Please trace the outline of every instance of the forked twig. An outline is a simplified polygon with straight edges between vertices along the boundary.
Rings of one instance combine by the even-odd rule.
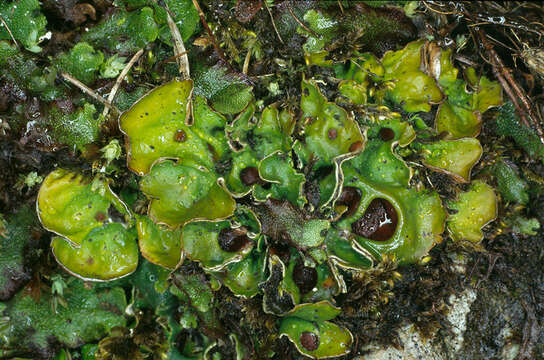
[[[105,106],[110,108],[115,111],[119,113],[119,111],[117,107],[116,107],[107,100],[102,97],[99,95],[93,90],[88,87],[84,84],[67,73],[61,71],[60,75],[66,80],[74,85],[80,89],[85,93],[90,96],[97,101],[101,103]]]
[[[494,49],[493,45],[486,37],[484,30],[480,28],[479,29],[475,29],[478,39],[488,55],[490,64],[491,64],[493,73],[503,88],[514,105],[521,120],[524,125],[530,128],[532,124],[541,142],[544,143],[544,132],[538,118],[535,113],[530,100],[527,96],[524,91],[514,79],[511,74],[511,70],[505,66],[502,60]],[[527,117],[527,115],[529,115],[530,123]]]
[[[134,64],[140,57],[143,53],[143,49],[140,49],[137,53],[133,55],[129,62],[124,68],[121,72],[117,79],[108,96],[107,101],[113,104],[114,99],[125,77]],[[105,106],[102,115],[105,119],[111,109],[109,107]]]

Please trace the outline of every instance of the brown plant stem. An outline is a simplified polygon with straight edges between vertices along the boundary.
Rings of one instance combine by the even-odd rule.
[[[216,39],[213,33],[207,23],[205,17],[205,15],[199,5],[197,0],[192,0],[193,3],[198,12],[201,22],[205,29],[208,35],[212,42],[212,44],[218,56],[232,69],[232,65],[228,62],[224,53],[217,43]]]
[[[80,89],[85,93],[90,96],[94,99],[101,103],[105,106],[110,108],[119,113],[119,110],[107,100],[105,99],[94,91],[78,80],[74,78],[70,75],[64,72],[61,72],[60,75],[66,80],[74,85]]]
[[[512,75],[510,69],[505,66],[502,60],[495,50],[493,45],[486,37],[485,31],[480,28],[473,28],[478,40],[488,56],[488,60],[492,67],[493,73],[503,88],[514,105],[522,123],[530,129],[532,124],[541,142],[544,143],[544,132],[534,110],[530,100],[527,96],[524,91],[515,80]]]

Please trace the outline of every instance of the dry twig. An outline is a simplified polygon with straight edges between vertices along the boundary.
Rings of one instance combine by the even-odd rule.
[[[230,64],[227,60],[224,53],[217,43],[217,42],[213,33],[209,27],[205,19],[205,15],[199,5],[197,1],[198,0],[192,0],[194,5],[197,10],[199,14],[200,19],[207,33],[211,40],[216,53],[228,66],[232,68]]]
[[[99,95],[94,91],[78,80],[74,78],[70,75],[64,72],[61,72],[60,75],[66,80],[74,85],[80,89],[85,93],[90,96],[97,101],[101,103],[105,106],[110,108],[118,113],[119,113],[119,110],[107,100],[102,97]]]
[[[271,11],[266,1],[264,1],[264,4],[268,12],[271,19],[272,24],[276,34],[281,43],[284,44],[284,42],[280,35],[275,23],[272,12]]]
[[[113,104],[113,101],[125,77],[134,64],[140,57],[143,53],[143,49],[140,49],[130,60],[128,64],[124,68],[121,72],[117,79],[108,96],[107,101],[111,104]],[[105,106],[102,115],[105,119],[111,109],[109,107]]]
[[[493,73],[503,88],[514,105],[520,118],[524,125],[530,128],[533,126],[541,142],[544,143],[544,133],[538,118],[533,108],[531,101],[527,96],[524,91],[515,80],[512,75],[510,69],[505,66],[502,60],[494,49],[493,45],[486,37],[484,30],[480,28],[474,29],[477,36],[477,39],[488,55],[488,60],[492,67]]]
[[[305,25],[294,13],[289,5],[286,6],[290,14],[293,18],[299,25],[313,36],[317,38],[320,38],[320,35],[316,33]]]
[[[0,20],[5,27],[6,27],[7,31],[12,39],[16,47],[19,49],[19,46],[15,38],[7,24],[3,18],[3,17],[0,16]]]
[[[169,9],[167,4],[165,2],[168,23],[169,27],[172,37],[174,45],[174,51],[176,60],[178,64],[179,70],[183,80],[190,79],[190,71],[188,58],[186,50],[179,30],[172,17]]]

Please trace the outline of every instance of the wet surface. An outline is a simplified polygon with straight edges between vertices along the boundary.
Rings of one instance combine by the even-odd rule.
[[[380,198],[376,198],[371,201],[362,217],[352,224],[352,229],[355,234],[376,241],[387,241],[394,235],[398,222],[398,217],[397,212],[393,205],[388,200]]]

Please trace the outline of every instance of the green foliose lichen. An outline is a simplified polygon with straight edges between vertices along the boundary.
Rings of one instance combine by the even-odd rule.
[[[369,53],[356,52],[346,61],[309,61],[327,68],[329,78],[305,74],[302,78],[300,103],[282,102],[267,104],[256,100],[250,80],[223,63],[194,65],[193,79],[176,79],[154,88],[135,102],[136,96],[121,89],[119,126],[125,141],[126,167],[133,172],[130,191],[123,189],[119,198],[110,187],[116,170],[92,177],[57,168],[43,181],[36,204],[42,225],[58,235],[50,243],[57,262],[70,273],[90,281],[116,281],[134,286],[131,307],[140,322],[144,310],[161,317],[162,332],[169,344],[156,351],[171,358],[212,354],[224,344],[212,340],[222,329],[217,293],[239,297],[274,320],[266,324],[280,336],[286,336],[302,354],[319,359],[349,354],[354,339],[350,331],[335,320],[342,310],[335,305],[354,277],[390,258],[401,264],[417,263],[445,238],[446,225],[452,240],[478,242],[482,239],[482,228],[496,217],[497,202],[493,189],[480,180],[471,181],[472,170],[484,152],[478,140],[481,113],[503,101],[498,85],[469,71],[465,82],[451,62],[449,53],[435,44],[421,40],[407,44],[402,50],[386,52],[381,60]],[[100,49],[130,52],[160,37],[164,42],[165,11],[146,1],[124,1],[128,11],[119,9],[93,28],[70,53],[59,56],[59,68],[88,83],[117,73],[126,59],[110,57],[105,62]],[[306,39],[304,51],[311,56],[322,53],[336,35],[336,23],[323,12],[311,9],[303,16],[312,31],[298,30]],[[90,105],[85,105],[82,116],[61,115],[62,124],[88,119],[86,136],[65,135],[64,141],[81,149],[98,139],[99,130]],[[197,13],[189,1],[179,3],[169,2],[186,41],[195,29]],[[446,202],[428,178],[430,171],[443,172],[469,188],[461,193],[461,185],[453,183],[451,191],[459,196]],[[117,329],[99,343],[97,353],[110,356],[120,341],[136,341],[129,330]],[[494,169],[504,196],[525,204],[527,196],[524,187],[501,185],[509,174]],[[392,112],[385,103],[410,112],[430,112],[438,102],[435,130],[418,118]],[[239,357],[247,350],[234,334],[227,334]],[[136,38],[116,42],[136,26],[142,30]],[[422,66],[435,56],[442,69]],[[120,155],[117,148],[106,160],[111,166]],[[106,43],[97,40],[109,30],[112,35]],[[185,336],[183,346],[177,346],[178,337]],[[147,88],[141,86],[136,94],[143,94]],[[180,14],[188,14],[187,23]]]

